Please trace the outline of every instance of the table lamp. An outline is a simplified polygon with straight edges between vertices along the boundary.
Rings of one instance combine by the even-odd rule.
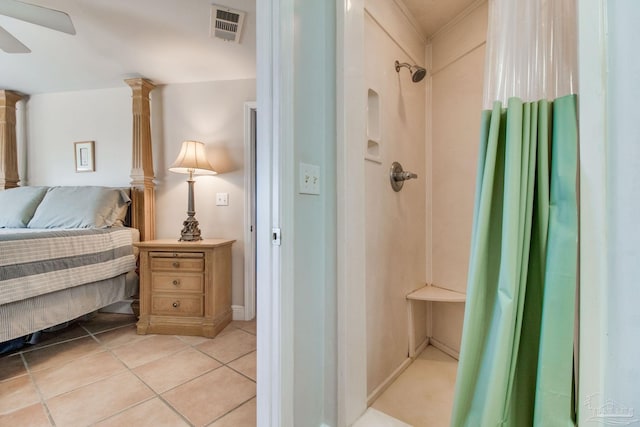
[[[204,143],[196,141],[183,141],[180,152],[175,161],[168,169],[172,172],[189,174],[188,183],[188,199],[187,218],[183,223],[183,227],[179,241],[197,241],[202,240],[201,233],[198,222],[195,217],[194,196],[194,182],[193,175],[196,174],[200,175],[205,174],[213,175],[217,174],[206,158],[205,147]]]

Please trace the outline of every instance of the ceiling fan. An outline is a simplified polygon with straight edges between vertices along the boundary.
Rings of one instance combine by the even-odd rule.
[[[72,21],[68,14],[60,11],[40,6],[26,3],[16,0],[0,0],[0,15],[6,16],[72,35],[76,34]],[[3,28],[0,25],[0,49],[8,53],[28,53],[32,51]]]

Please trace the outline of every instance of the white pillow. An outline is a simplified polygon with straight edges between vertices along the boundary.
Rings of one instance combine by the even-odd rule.
[[[132,201],[123,189],[93,186],[62,186],[60,187],[51,187],[47,192],[28,225],[29,228],[108,228],[117,223],[121,214]]]
[[[27,225],[32,218],[36,209],[47,191],[47,187],[18,187],[16,188],[0,191],[0,228],[22,228],[27,227]]]

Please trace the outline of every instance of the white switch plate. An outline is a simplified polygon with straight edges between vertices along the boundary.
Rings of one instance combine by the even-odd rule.
[[[320,177],[319,173],[320,169],[318,165],[307,164],[305,163],[300,163],[299,166],[300,181],[299,182],[299,193],[303,194],[320,195]]]
[[[228,193],[216,193],[216,205],[219,206],[228,206],[229,204],[228,197]]]

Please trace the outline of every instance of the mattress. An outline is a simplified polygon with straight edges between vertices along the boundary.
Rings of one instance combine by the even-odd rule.
[[[133,244],[139,240],[139,230],[125,227],[114,227],[105,229],[40,230],[10,229],[0,230],[0,305],[17,301],[115,277],[135,269],[135,258]]]

